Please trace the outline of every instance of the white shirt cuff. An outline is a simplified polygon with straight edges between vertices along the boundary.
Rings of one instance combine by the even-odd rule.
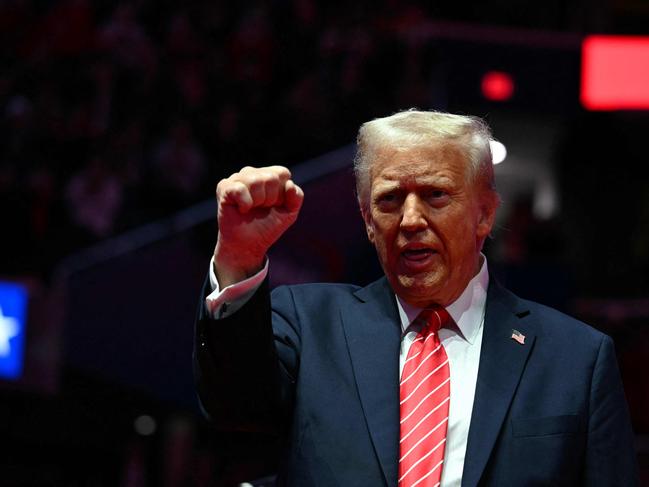
[[[267,258],[263,269],[256,274],[244,280],[226,287],[221,291],[215,274],[214,267],[213,256],[209,265],[209,278],[212,291],[205,299],[205,303],[206,309],[212,318],[217,319],[226,318],[241,308],[252,296],[263,282],[268,273],[268,260]]]

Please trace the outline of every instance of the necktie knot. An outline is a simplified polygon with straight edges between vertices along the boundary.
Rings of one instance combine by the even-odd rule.
[[[452,319],[446,309],[440,306],[438,306],[431,308],[426,308],[419,314],[417,319],[421,322],[421,335],[427,335],[431,333],[437,333],[439,329],[449,325]]]

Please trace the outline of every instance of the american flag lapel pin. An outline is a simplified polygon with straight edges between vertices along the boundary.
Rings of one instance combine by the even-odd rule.
[[[512,329],[512,331],[511,338],[517,342],[521,345],[525,345],[525,335],[524,335],[520,332],[518,330]]]

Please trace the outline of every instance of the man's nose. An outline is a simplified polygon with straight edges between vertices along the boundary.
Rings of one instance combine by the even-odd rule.
[[[416,231],[426,227],[427,223],[424,213],[423,203],[418,196],[414,194],[410,194],[405,198],[403,206],[403,213],[400,226],[403,230],[410,231]]]

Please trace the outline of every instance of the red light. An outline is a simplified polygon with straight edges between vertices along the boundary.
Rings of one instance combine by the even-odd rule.
[[[481,85],[483,96],[489,100],[494,101],[504,101],[508,100],[513,96],[514,90],[514,82],[512,78],[508,73],[497,71],[490,71],[483,76]]]
[[[649,109],[649,37],[631,36],[587,36],[582,44],[581,104],[587,109],[592,110]]]

